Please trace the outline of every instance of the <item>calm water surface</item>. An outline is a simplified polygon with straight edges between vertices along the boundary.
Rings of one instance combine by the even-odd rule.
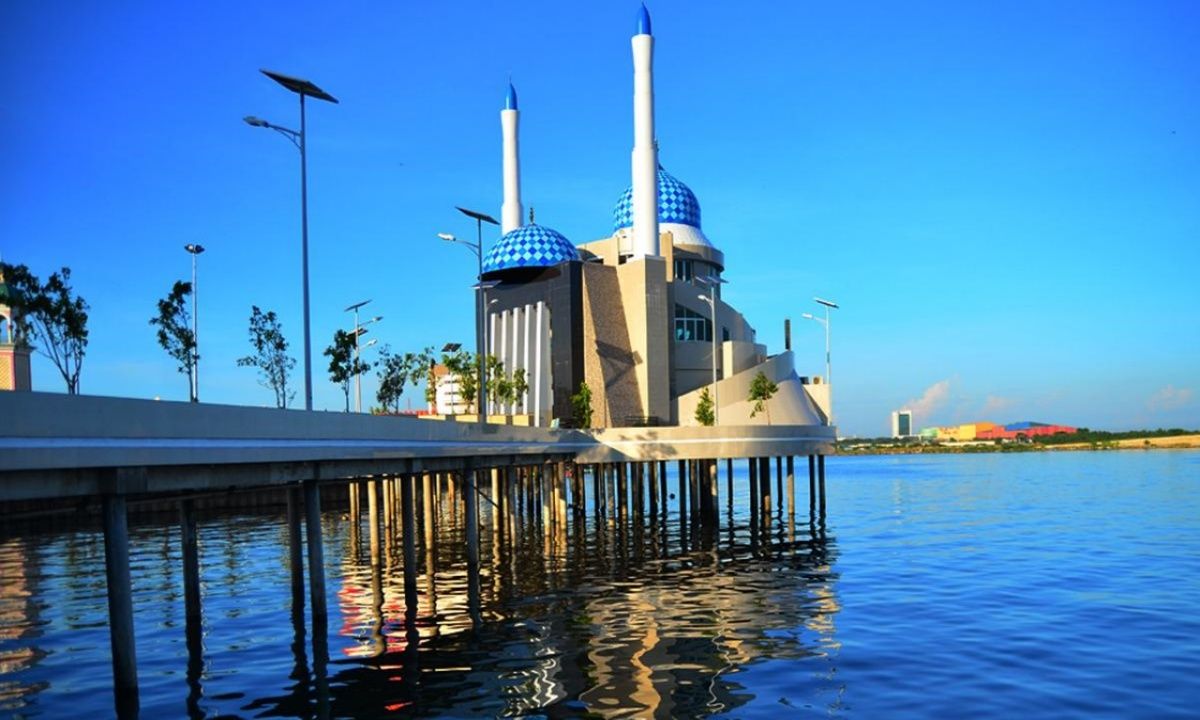
[[[494,546],[489,513],[483,513],[482,623],[471,627],[459,519],[446,503],[433,553],[419,552],[420,608],[415,626],[404,623],[402,551],[385,542],[381,567],[372,569],[364,530],[356,539],[342,510],[327,512],[324,526],[330,614],[326,644],[312,637],[309,620],[293,614],[285,527],[280,512],[202,514],[200,533],[205,618],[200,651],[190,653],[185,639],[178,534],[172,518],[133,517],[131,550],[142,718],[451,716],[766,717],[1196,717],[1200,691],[1200,451],[1129,452],[836,458],[828,461],[828,511],[824,523],[809,514],[805,483],[799,483],[795,524],[781,509],[763,532],[750,522],[744,462],[735,465],[735,508],[728,512],[722,466],[721,528],[708,536],[680,522],[673,502],[665,522],[594,522],[555,538],[518,524],[515,544]],[[113,711],[101,535],[93,525],[66,530],[7,529],[0,540],[0,717],[108,717]]]

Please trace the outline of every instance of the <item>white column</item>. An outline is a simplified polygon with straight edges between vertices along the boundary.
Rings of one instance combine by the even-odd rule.
[[[656,256],[660,254],[659,248],[657,167],[658,163],[655,136],[653,82],[653,55],[654,37],[647,32],[632,36],[632,45],[634,68],[634,145],[632,153],[632,191],[633,237],[632,249],[634,257]]]
[[[530,413],[530,392],[534,378],[530,361],[531,335],[531,320],[532,316],[531,305],[528,304],[523,307],[524,331],[523,366],[526,372],[527,388],[522,400],[522,408],[524,413]]]
[[[509,103],[512,107],[501,110],[501,117],[503,144],[503,191],[504,195],[501,212],[502,232],[507,233],[522,226],[522,208],[520,191],[519,144],[519,113],[516,107],[515,91],[510,86]]]
[[[535,426],[542,426],[542,382],[543,366],[542,360],[543,338],[543,315],[544,301],[538,301],[536,307],[536,338],[534,382],[534,406],[533,410]]]
[[[509,310],[504,310],[500,316],[500,331],[499,340],[493,339],[496,344],[496,348],[493,352],[498,358],[501,363],[502,372],[506,374],[511,374],[511,365],[507,357],[507,332],[510,314]],[[497,411],[507,412],[506,406],[499,406]]]

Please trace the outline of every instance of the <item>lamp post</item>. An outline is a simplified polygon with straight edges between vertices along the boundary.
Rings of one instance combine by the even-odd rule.
[[[199,358],[198,347],[198,295],[197,272],[197,256],[206,250],[202,245],[189,243],[183,247],[192,257],[192,321],[193,343],[191,402],[198,402],[198,389],[199,385],[198,374],[198,362]]]
[[[711,336],[712,346],[712,375],[713,397],[713,415],[714,425],[719,425],[719,398],[717,370],[717,338],[718,322],[715,303],[716,303],[718,286],[726,281],[718,277],[708,276],[695,278],[701,283],[710,287],[708,295],[700,294],[698,298],[709,303],[712,328]]]
[[[840,309],[837,303],[817,297],[813,297],[814,301],[825,307],[825,317],[821,318],[805,312],[801,317],[821,323],[824,327],[826,339],[826,362],[827,368],[825,380],[827,385],[831,385],[831,365],[830,332],[831,323],[830,312],[831,309]],[[832,398],[830,396],[830,402],[829,425],[833,424]],[[831,396],[832,391],[831,386],[829,390]]]
[[[305,409],[311,411],[313,397],[312,388],[309,283],[307,202],[306,131],[305,96],[337,104],[338,100],[309,81],[263,69],[262,73],[285,88],[299,95],[300,109],[300,130],[298,131],[275,125],[256,117],[250,116],[243,119],[252,126],[272,129],[286,136],[300,150],[301,166],[302,262],[305,392]]]
[[[477,285],[476,318],[477,365],[477,391],[476,408],[481,426],[487,422],[485,401],[486,395],[486,378],[484,356],[484,339],[483,318],[485,311],[483,296],[485,289],[482,282],[482,226],[484,222],[499,226],[499,222],[487,214],[455,206],[460,212],[477,221],[477,241],[474,243],[460,239],[449,233],[439,233],[437,237],[449,242],[455,242],[465,245],[476,254],[478,263]]]
[[[354,368],[358,369],[360,350],[360,337],[367,332],[365,326],[382,320],[383,316],[377,316],[361,324],[359,322],[359,309],[372,301],[368,299],[345,308],[345,312],[354,312],[354,329],[353,334],[355,342]],[[355,372],[356,398],[355,413],[361,413],[361,372]],[[374,339],[365,346],[368,347],[374,345],[376,341]]]

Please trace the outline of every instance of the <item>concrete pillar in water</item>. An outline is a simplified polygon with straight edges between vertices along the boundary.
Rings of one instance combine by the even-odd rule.
[[[760,488],[758,478],[758,471],[759,465],[756,458],[747,458],[748,474],[749,504],[750,516],[750,533],[753,544],[756,540],[756,535],[760,506]]]
[[[710,499],[709,504],[709,520],[714,525],[718,524],[719,520],[719,477],[718,462],[715,458],[708,461],[708,470],[707,474],[708,486],[708,491]]]
[[[809,504],[810,514],[815,510],[816,498],[816,481],[815,456],[810,454],[808,457],[809,479]]]
[[[658,514],[659,502],[658,464],[655,462],[649,462],[648,467],[649,512],[652,518],[656,518]]]
[[[313,621],[314,642],[317,634],[321,634],[323,643],[327,620],[327,609],[325,589],[325,578],[321,521],[320,487],[316,480],[309,480],[304,482],[306,521],[306,533],[309,567],[311,613]]]
[[[822,519],[825,517],[826,511],[825,476],[825,457],[823,454],[818,456],[818,470],[819,492],[819,511]]]
[[[482,471],[474,469],[469,463],[463,470],[463,491],[466,498],[465,509],[468,568],[468,605],[473,624],[477,624],[481,621],[480,612],[480,571],[478,509],[476,498],[478,484],[483,476]]]
[[[623,520],[629,515],[629,495],[628,472],[628,464],[623,461],[617,464],[617,473],[618,495],[617,503],[619,516]]]
[[[687,464],[686,460],[679,460],[677,464],[678,480],[678,504],[679,512],[681,517],[686,517],[687,513],[687,495],[688,491]]]
[[[184,499],[179,504],[180,514],[181,552],[183,564],[183,575],[186,627],[189,649],[193,638],[201,635],[201,606],[199,560],[196,522],[194,508],[194,500]]]
[[[432,478],[430,473],[424,473],[422,476],[422,493],[424,524],[424,538],[427,549],[433,547],[436,530],[434,500],[432,493]]]
[[[763,457],[758,459],[760,464],[759,471],[759,477],[761,489],[762,501],[762,519],[764,527],[770,523],[772,509],[770,457]]]
[[[370,562],[372,566],[380,564],[379,510],[377,484],[375,480],[370,480],[366,482],[368,505],[369,542],[370,554]]]
[[[357,522],[360,514],[359,499],[359,485],[357,481],[352,481],[347,485],[348,493],[349,517],[351,523]]]
[[[292,599],[294,607],[303,609],[304,603],[303,545],[301,534],[301,488],[297,485],[290,485],[287,490],[287,524],[289,544],[289,562],[291,578]]]
[[[399,478],[401,485],[400,491],[402,514],[402,525],[404,589],[406,612],[406,620],[410,625],[415,622],[418,607],[417,586],[416,518],[414,496],[415,475],[404,475]]]
[[[775,460],[776,470],[776,490],[775,497],[777,498],[777,502],[782,506],[782,499],[784,495],[783,488],[783,460],[782,456],[776,456]]]
[[[728,458],[726,461],[727,487],[727,505],[732,513],[732,511],[734,492],[734,481],[733,477],[734,473],[734,462],[733,458]]]
[[[105,547],[106,581],[116,710],[119,718],[136,717],[140,703],[138,686],[129,559],[126,499],[121,495],[103,495],[102,508]]]
[[[789,518],[794,518],[795,512],[795,480],[794,457],[789,455],[786,460],[787,488],[787,505]]]

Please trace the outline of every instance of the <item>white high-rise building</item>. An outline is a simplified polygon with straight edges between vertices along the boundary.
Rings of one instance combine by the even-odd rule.
[[[894,438],[901,438],[913,436],[912,423],[912,412],[907,410],[892,411],[891,418],[891,425],[892,431],[891,436]]]

